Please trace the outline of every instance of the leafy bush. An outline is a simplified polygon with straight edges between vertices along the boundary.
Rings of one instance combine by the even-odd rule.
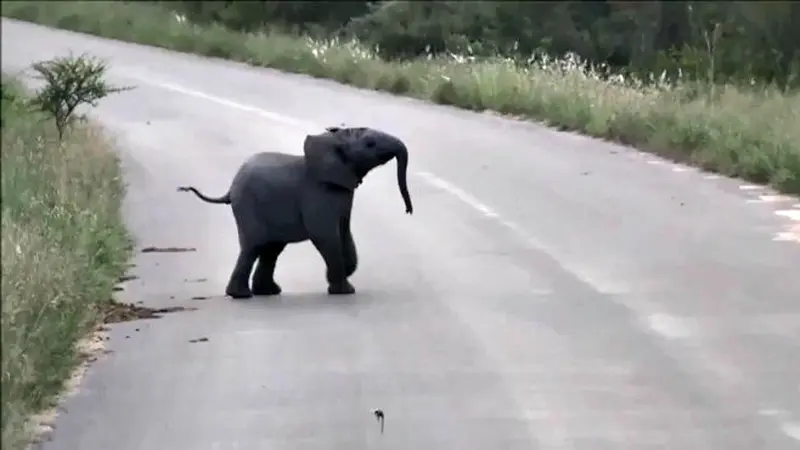
[[[47,114],[54,119],[59,138],[62,139],[68,127],[74,123],[76,118],[75,111],[78,106],[85,104],[96,106],[99,100],[111,94],[130,89],[113,87],[104,82],[104,77],[107,67],[104,62],[86,55],[75,56],[71,55],[65,57],[59,57],[51,60],[34,63],[31,68],[38,73],[40,79],[45,81],[46,85],[30,99],[30,105]]]

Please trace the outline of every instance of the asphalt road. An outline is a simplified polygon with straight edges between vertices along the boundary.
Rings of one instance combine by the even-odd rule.
[[[741,189],[741,183],[675,167],[632,150],[543,127],[342,86],[335,83],[2,20],[2,70],[20,69],[31,62],[75,51],[109,58],[111,82],[138,87],[102,101],[94,114],[117,135],[130,187],[126,213],[140,246],[196,247],[196,253],[139,253],[133,273],[140,278],[125,284],[124,299],[161,307],[180,305],[198,309],[113,326],[108,355],[92,366],[79,391],[67,401],[45,450],[358,449],[621,449],[741,450],[800,449],[800,244],[772,239],[788,227],[800,204],[758,201],[758,190]],[[205,204],[174,188],[193,183],[211,194],[222,194],[239,164],[250,154],[268,149],[299,153],[304,134],[341,123],[380,127],[405,139],[410,149],[410,185],[415,215],[405,215],[391,167],[374,170],[356,194],[353,225],[361,263],[352,280],[359,293],[346,298],[325,296],[324,265],[309,242],[289,247],[278,262],[277,279],[285,291],[281,297],[235,301],[221,296],[236,254],[235,228],[229,207]],[[372,409],[385,411],[385,433],[381,435]]]

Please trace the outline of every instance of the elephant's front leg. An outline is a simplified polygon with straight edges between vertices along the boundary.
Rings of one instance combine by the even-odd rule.
[[[357,252],[350,228],[349,218],[343,221],[341,229],[342,243],[345,275],[347,278],[351,277],[357,268],[358,262]]]
[[[281,288],[274,280],[274,272],[277,259],[287,244],[280,242],[272,242],[263,246],[260,251],[253,276],[252,285],[252,291],[254,295],[262,296],[277,295],[281,293]]]
[[[343,295],[355,293],[355,288],[347,281],[348,276],[346,268],[341,236],[339,227],[336,227],[335,232],[328,233],[311,237],[311,241],[322,256],[326,264],[326,276],[328,283],[328,293],[334,295]]]

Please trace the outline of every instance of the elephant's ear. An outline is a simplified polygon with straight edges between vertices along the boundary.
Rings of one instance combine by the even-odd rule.
[[[323,134],[319,135],[307,135],[304,144],[304,151],[307,170],[316,179],[323,182],[333,184],[352,191],[357,187],[360,181],[353,171],[343,162],[343,148],[347,143],[330,134]]]

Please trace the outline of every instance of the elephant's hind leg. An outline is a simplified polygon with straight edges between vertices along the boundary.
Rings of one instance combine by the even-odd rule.
[[[252,282],[252,291],[254,295],[262,296],[277,295],[281,293],[282,289],[274,280],[274,272],[277,259],[287,244],[279,242],[272,242],[263,246],[260,250]]]
[[[257,247],[241,247],[236,263],[225,291],[227,295],[235,299],[239,299],[252,297],[252,293],[249,287],[249,281],[251,272],[256,259],[259,256]]]

